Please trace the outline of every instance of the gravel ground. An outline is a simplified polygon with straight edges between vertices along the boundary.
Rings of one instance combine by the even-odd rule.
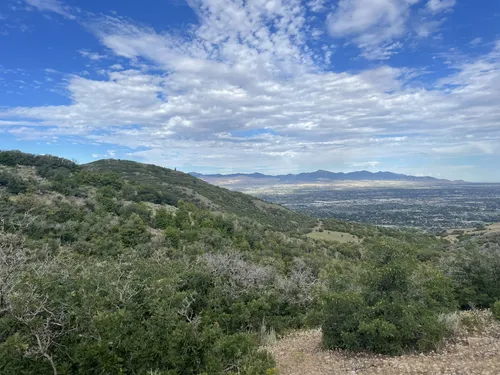
[[[412,374],[483,375],[500,375],[500,325],[494,323],[482,332],[470,332],[465,336],[457,337],[454,343],[448,343],[439,353],[405,355],[398,357],[355,353],[343,351],[326,351],[321,349],[321,330],[296,331],[266,348],[275,358],[280,375],[324,375],[347,374],[382,374],[387,375]]]

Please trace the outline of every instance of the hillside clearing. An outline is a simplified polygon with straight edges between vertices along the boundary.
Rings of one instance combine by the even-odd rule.
[[[308,237],[314,239],[328,241],[333,241],[343,243],[359,243],[361,242],[360,238],[356,236],[346,232],[334,231],[328,230],[324,230],[324,224],[322,220],[318,220],[317,225],[313,228],[311,232],[307,234]]]
[[[321,232],[310,232],[307,236],[311,238],[316,239],[328,241],[334,241],[342,243],[353,242],[358,243],[361,241],[358,237],[348,233],[333,231],[325,230]]]
[[[297,331],[283,338],[267,349],[274,357],[281,375],[320,375],[355,374],[384,374],[389,375],[412,374],[430,374],[491,375],[499,373],[500,365],[500,327],[499,323],[495,323],[484,333],[472,333],[447,345],[440,353],[406,355],[397,357],[340,351],[329,351],[321,349],[321,330],[311,330]]]
[[[442,237],[453,243],[458,242],[459,237],[466,235],[470,236],[483,235],[490,235],[500,233],[500,223],[493,223],[486,226],[485,229],[471,228],[464,228],[450,229],[446,231],[447,236]]]

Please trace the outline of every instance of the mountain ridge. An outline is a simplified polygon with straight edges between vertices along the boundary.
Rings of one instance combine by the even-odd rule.
[[[415,176],[384,171],[372,172],[365,170],[349,172],[334,172],[320,169],[313,172],[304,172],[296,174],[268,175],[260,173],[209,174],[204,174],[193,172],[188,174],[201,179],[226,178],[240,178],[264,180],[278,180],[277,183],[299,183],[310,182],[333,181],[412,181],[435,182],[445,183],[464,182],[463,180],[454,181],[446,179],[440,179],[429,176]]]

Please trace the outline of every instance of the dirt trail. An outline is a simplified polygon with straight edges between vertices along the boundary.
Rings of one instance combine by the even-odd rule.
[[[280,375],[325,375],[348,374],[373,374],[396,375],[410,374],[475,375],[500,375],[500,338],[489,335],[465,338],[459,343],[447,346],[445,350],[435,354],[417,355],[407,355],[399,357],[392,357],[368,354],[357,354],[338,351],[327,351],[321,350],[321,330],[297,331],[296,332],[280,340],[268,349],[273,355],[276,360]]]

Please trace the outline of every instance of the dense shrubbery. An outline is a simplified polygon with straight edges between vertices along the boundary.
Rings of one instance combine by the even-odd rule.
[[[446,333],[446,328],[438,319],[440,313],[446,312],[453,308],[454,302],[450,282],[433,267],[419,262],[415,250],[401,242],[387,241],[372,244],[372,250],[362,270],[359,290],[334,292],[328,299],[323,326],[324,344],[330,348],[340,348],[356,350],[367,350],[387,354],[399,354],[411,350],[433,350],[442,343]]]
[[[200,209],[191,203],[175,202],[179,209],[161,207],[151,203],[165,203],[146,196],[152,191],[120,178],[117,174],[73,168],[55,173],[39,164],[37,157],[24,159],[21,154],[13,153],[4,158],[7,166],[0,181],[7,189],[0,192],[0,261],[10,267],[0,270],[0,374],[66,373],[70,374],[115,373],[200,374],[262,374],[273,367],[273,360],[259,350],[261,326],[279,331],[305,324],[307,312],[312,303],[312,289],[315,279],[312,268],[306,261],[298,260],[304,253],[303,240],[268,230],[252,219]],[[34,167],[37,178],[24,178],[15,165]],[[28,186],[21,191],[8,188],[14,179]],[[313,251],[318,245],[311,243],[307,247]]]
[[[23,274],[10,301],[10,314],[0,318],[0,324],[7,329],[0,345],[0,370],[2,374],[49,373],[52,364],[62,373],[82,374],[121,373],[147,373],[151,371],[162,374],[219,374],[229,369],[235,373],[260,375],[273,366],[272,360],[258,350],[258,336],[242,329],[251,323],[235,312],[231,306],[238,306],[258,296],[240,296],[233,301],[221,299],[214,275],[204,266],[194,267],[184,262],[173,262],[166,259],[143,259],[132,254],[116,259],[87,258],[62,251],[54,258]],[[238,323],[224,321],[224,309],[227,317],[243,319]]]
[[[330,220],[324,221],[325,228],[352,233],[364,239],[362,243],[341,244],[309,239],[305,235],[315,220],[278,208],[254,203],[254,198],[213,187],[181,173],[135,163],[110,161],[86,169],[63,159],[9,152],[0,155],[0,373],[9,375],[47,373],[84,374],[118,373],[131,374],[273,374],[273,361],[259,347],[268,329],[278,333],[308,325],[323,325],[326,346],[391,353],[436,348],[447,331],[439,314],[451,310],[458,299],[461,307],[488,306],[498,299],[500,253],[496,244],[469,244],[467,249],[457,248],[443,253],[443,242],[414,231],[389,230]],[[227,204],[241,215],[219,211]]]
[[[464,245],[459,245],[447,254],[441,261],[441,267],[453,280],[455,284],[456,297],[459,303],[462,308],[489,308],[496,300],[500,300],[500,245],[497,243],[484,243],[480,245],[473,242],[469,242]]]

